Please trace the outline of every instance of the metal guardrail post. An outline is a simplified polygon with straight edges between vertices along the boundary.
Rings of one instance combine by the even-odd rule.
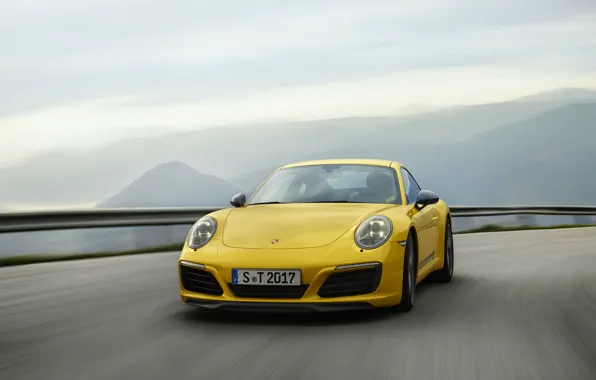
[[[589,225],[593,223],[592,219],[590,216],[586,215],[574,215],[572,216],[574,223],[574,224],[583,225]]]
[[[536,221],[536,219],[534,215],[528,215],[524,214],[522,215],[518,215],[518,221],[519,225],[524,226],[536,226],[538,225]]]

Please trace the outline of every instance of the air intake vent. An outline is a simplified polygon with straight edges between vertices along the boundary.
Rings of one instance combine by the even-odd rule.
[[[382,271],[381,264],[373,268],[369,268],[332,273],[325,281],[318,291],[318,295],[323,298],[341,297],[368,294],[373,293],[379,285]]]
[[[258,298],[281,299],[301,299],[308,288],[309,285],[293,286],[269,286],[247,285],[228,284],[233,293],[238,297],[247,298]]]
[[[219,296],[223,294],[223,291],[213,274],[205,270],[180,265],[181,281],[184,289],[193,292]]]

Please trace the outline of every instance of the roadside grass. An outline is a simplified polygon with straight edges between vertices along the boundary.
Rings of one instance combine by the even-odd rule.
[[[52,262],[76,260],[87,259],[112,257],[130,255],[150,253],[159,253],[171,251],[180,251],[182,248],[182,244],[176,244],[135,250],[99,252],[82,254],[46,254],[24,255],[0,258],[0,267],[7,266],[12,266],[47,262]]]
[[[68,255],[64,254],[46,254],[24,255],[0,258],[0,267],[14,266],[38,263],[76,260],[111,257],[150,253],[158,253],[172,251],[179,251],[183,248],[181,244],[169,245],[142,249],[125,251],[99,252],[93,253]],[[493,224],[489,224],[480,227],[464,231],[454,232],[454,234],[464,234],[494,232],[501,232],[531,230],[564,229],[573,228],[596,227],[596,225],[564,225],[542,226],[520,225],[522,226],[505,226]]]

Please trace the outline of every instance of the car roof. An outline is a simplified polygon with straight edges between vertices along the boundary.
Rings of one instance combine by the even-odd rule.
[[[280,169],[293,167],[315,165],[338,164],[368,165],[388,167],[398,167],[402,165],[398,162],[389,160],[369,159],[326,159],[324,160],[315,160],[292,163],[281,167]]]

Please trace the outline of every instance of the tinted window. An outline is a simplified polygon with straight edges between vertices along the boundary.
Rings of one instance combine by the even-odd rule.
[[[282,169],[273,174],[253,196],[248,204],[272,202],[293,203],[326,202],[377,203],[401,203],[395,170],[389,167],[366,165],[345,165],[330,164],[302,166]]]
[[[402,167],[401,172],[404,185],[404,192],[406,193],[407,203],[410,204],[416,203],[415,202],[421,189],[411,174],[406,169]]]

